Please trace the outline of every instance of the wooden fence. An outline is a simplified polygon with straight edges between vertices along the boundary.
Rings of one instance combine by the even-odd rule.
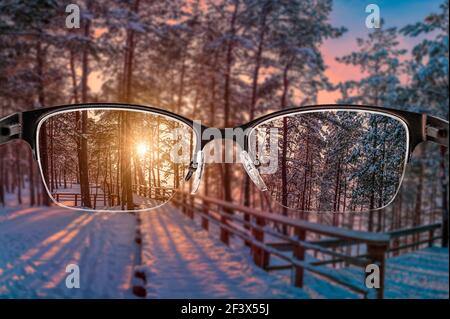
[[[239,238],[251,247],[251,255],[256,265],[268,271],[274,271],[288,269],[293,269],[293,284],[298,287],[303,287],[305,270],[325,278],[367,298],[372,290],[365,287],[364,282],[343,275],[336,269],[328,266],[340,264],[355,266],[361,269],[363,279],[367,264],[377,264],[380,268],[380,277],[381,287],[376,290],[376,298],[384,298],[386,257],[398,251],[412,247],[418,249],[422,244],[431,245],[437,240],[442,238],[437,233],[441,227],[439,223],[385,233],[371,233],[318,224],[260,211],[243,206],[208,197],[180,192],[175,196],[174,203],[184,214],[193,219],[197,216],[200,220],[201,226],[208,231],[212,222],[220,228],[220,240],[229,246],[231,236]],[[400,238],[409,236],[420,240],[403,245],[393,244],[398,243]],[[275,256],[284,261],[284,264],[270,265],[271,256]],[[343,249],[357,245],[362,246],[362,254],[355,255],[353,249]],[[305,260],[306,251],[312,252],[311,256],[320,256],[320,259]],[[306,238],[321,238],[318,240],[310,241]],[[275,229],[286,229],[285,234]],[[423,239],[422,233],[428,234],[427,238]]]
[[[174,194],[176,190],[172,188],[156,187],[150,187],[142,185],[133,185],[132,188],[133,188],[133,192],[140,196],[148,198],[150,198],[162,201],[166,201],[170,199]]]
[[[168,201],[174,194],[175,190],[171,188],[155,187],[150,187],[139,185],[133,185],[132,187],[133,193],[140,196],[157,200],[162,201]],[[90,186],[91,190],[98,188],[101,190],[101,193],[92,193],[92,190],[90,195],[94,210],[102,204],[103,204],[103,207],[112,207],[119,204],[118,196],[114,194],[107,194],[103,187],[97,186]],[[81,194],[73,192],[56,192],[52,194],[54,198],[57,202],[71,202],[74,204],[65,206],[72,206],[76,207],[79,203],[81,206]]]
[[[114,206],[117,202],[117,195],[95,194],[90,194],[90,197],[93,204],[93,208],[96,209],[99,204],[103,203],[103,206],[107,207],[108,206]],[[79,193],[61,192],[63,193],[54,193],[53,195],[56,201],[60,203],[69,202],[73,203],[72,207],[77,207],[79,203],[81,206],[81,194]],[[68,206],[70,205],[65,205]]]

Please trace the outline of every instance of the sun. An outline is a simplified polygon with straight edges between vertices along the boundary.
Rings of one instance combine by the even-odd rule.
[[[140,144],[137,144],[136,148],[138,155],[142,157],[146,154],[148,150],[148,146],[147,145],[143,143],[138,143]]]

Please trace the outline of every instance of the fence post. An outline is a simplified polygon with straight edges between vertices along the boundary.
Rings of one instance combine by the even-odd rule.
[[[244,216],[244,221],[248,224],[244,224],[244,229],[249,230],[247,231],[251,231],[251,229],[250,225],[247,225],[250,224],[251,220],[250,214],[245,213]],[[244,244],[247,246],[250,246],[251,244],[251,242],[247,240],[244,240]]]
[[[194,201],[195,201],[193,196],[191,195],[189,198],[189,203],[190,201],[189,208],[189,214],[188,216],[192,219],[194,219]]]
[[[368,244],[367,249],[367,253],[371,261],[377,264],[380,268],[380,287],[377,291],[377,297],[378,299],[382,299],[384,298],[385,280],[385,254],[388,248],[389,244],[377,245]]]
[[[303,267],[295,266],[294,285],[301,288],[303,287],[304,279],[304,269]],[[303,246],[297,243],[294,247],[293,253],[295,258],[300,261],[304,261],[305,254],[305,250]],[[306,231],[302,229],[298,228],[295,228],[295,233],[297,240],[302,241],[304,241],[306,237]]]
[[[229,245],[229,233],[225,228],[221,227],[220,230],[220,239],[224,244]],[[228,223],[228,218],[224,215],[229,214],[233,214],[233,211],[229,209],[223,209],[220,220],[222,224],[227,225]]]
[[[186,214],[186,194],[183,192],[181,195],[180,203],[181,205],[181,210],[183,214]],[[156,193],[155,194],[156,196]]]
[[[429,231],[429,235],[428,246],[431,247],[433,246],[434,229],[430,229]]]
[[[252,247],[252,252],[254,263],[259,267],[263,268],[263,269],[267,268],[267,267],[269,263],[269,257],[270,255],[263,249],[254,245]],[[256,241],[263,243],[264,241],[264,233],[263,231],[253,227],[252,232],[253,236]],[[263,218],[257,217],[256,220],[256,225],[262,228],[263,227],[265,226],[265,222]]]
[[[208,230],[209,228],[209,221],[206,217],[209,213],[209,203],[207,201],[203,200],[203,214],[205,215],[207,215],[202,217],[202,221],[201,223],[202,227],[204,230]]]

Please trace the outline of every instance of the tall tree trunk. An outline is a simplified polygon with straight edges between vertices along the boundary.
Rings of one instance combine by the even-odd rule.
[[[281,201],[283,206],[282,211],[282,215],[287,216],[288,214],[288,198],[287,175],[287,123],[287,119],[285,116],[283,119],[283,139],[282,143],[281,166],[281,172],[282,182],[281,180],[282,196]],[[288,76],[290,67],[290,63],[287,63],[284,69],[283,74],[283,91],[281,99],[281,109],[286,108],[287,104],[287,100],[289,88],[289,78]],[[283,233],[287,235],[287,227],[283,224]]]
[[[184,87],[186,68],[186,54],[183,55],[183,56],[181,69],[180,74],[179,84],[177,106],[177,114],[181,114],[182,110],[183,103]],[[175,161],[173,161],[172,166],[173,164],[174,176],[174,188],[178,190],[180,182],[179,177],[179,164]],[[198,99],[198,92],[196,95],[196,100]],[[195,119],[195,115],[191,117]],[[196,104],[197,100],[193,103]]]
[[[215,118],[214,114],[216,113],[216,73],[214,69],[210,74],[210,85],[211,83],[210,90],[209,111],[211,115],[209,118],[209,123],[208,123],[210,127],[214,127],[215,123]],[[211,176],[211,172],[212,168],[208,165],[205,166],[204,177],[205,185],[210,185],[209,181]],[[217,66],[218,57],[218,53],[217,52],[214,56],[213,62],[212,66]],[[204,195],[207,196],[209,195],[209,187],[204,187]]]
[[[4,168],[4,160],[3,156],[1,157],[0,158],[0,203],[3,207],[5,204],[5,187],[4,187],[6,180],[5,182],[4,173],[5,173]],[[3,148],[6,148],[4,145]]]
[[[230,111],[231,79],[232,75],[231,74],[233,62],[233,54],[235,43],[236,27],[236,23],[239,6],[239,0],[234,0],[234,7],[231,19],[226,51],[226,62],[224,78],[225,83],[224,88],[224,127],[230,127]],[[230,165],[225,164],[222,165],[223,175],[223,180],[224,200],[230,202],[232,201],[231,183],[231,169]],[[225,157],[228,150],[226,148]]]
[[[30,200],[30,206],[34,206],[36,203],[35,198],[34,171],[34,163],[32,153],[30,150],[27,150],[28,156],[29,176],[29,180]],[[1,175],[1,171],[0,169],[0,173]]]
[[[91,200],[90,195],[89,174],[88,149],[88,142],[86,137],[87,131],[87,122],[88,120],[86,111],[81,111],[79,116],[80,126],[79,136],[78,158],[79,176],[80,182],[81,202],[83,207],[92,208]]]
[[[180,73],[179,85],[178,92],[177,97],[178,95],[176,111],[177,114],[181,114],[182,110],[183,99],[184,91],[184,87],[186,68],[186,54],[184,54],[182,59],[182,63]]]
[[[341,159],[339,158],[336,169],[337,174],[336,178],[335,189],[334,201],[333,210],[334,211],[333,216],[333,226],[338,226],[339,222],[339,214],[336,214],[339,212],[340,206],[340,195],[339,197],[341,186],[341,175],[342,171],[341,166]]]
[[[21,158],[20,145],[16,144],[15,146],[16,164],[16,174],[17,192],[17,196],[18,204],[21,205],[22,203],[22,187],[21,174],[22,176],[21,167]]]
[[[422,208],[423,189],[424,175],[425,172],[424,165],[421,161],[419,164],[419,171],[417,184],[415,200],[414,216],[413,221],[413,226],[417,226],[420,225],[420,220]],[[418,147],[419,148],[419,152],[418,156],[423,156],[424,152],[422,148],[423,144]]]
[[[375,194],[376,176],[376,172],[373,172],[371,178],[371,192],[369,204],[369,216],[368,227],[368,231],[371,232],[374,230],[374,220],[375,198]],[[377,140],[378,128],[377,123],[375,120],[374,130],[375,134],[373,135],[375,136],[372,145],[372,149],[375,149],[377,145]],[[377,161],[377,157],[374,156],[372,160],[372,164],[375,165]]]
[[[448,195],[448,181],[445,174],[448,174],[448,170],[446,168],[446,153],[449,151],[443,146],[441,146],[440,151],[440,182],[441,186],[442,206],[443,209],[442,214],[442,247],[449,247],[449,216]]]
[[[87,112],[83,111],[82,110],[80,120],[80,144],[78,156],[79,161],[80,179],[80,185],[82,204],[85,207],[91,208],[92,206],[90,196],[88,158],[88,145],[86,137],[88,121]],[[89,65],[89,55],[87,43],[83,49],[82,61],[81,96],[83,104],[88,102],[88,87]],[[86,20],[84,28],[84,35],[86,38],[90,38],[90,20]],[[92,0],[87,1],[87,9],[90,10],[92,6]]]
[[[73,51],[70,51],[70,66],[72,83],[73,97],[73,99],[74,103],[78,104],[79,102],[78,91],[78,87],[76,74],[75,61],[75,57]]]
[[[118,139],[117,148],[116,179],[116,187],[117,203],[119,206],[122,202],[121,191],[121,176],[122,152],[121,148],[122,138],[122,116],[120,111],[118,114]]]
[[[38,91],[38,99],[40,107],[45,107],[44,75],[44,68],[45,52],[42,48],[42,36],[41,33],[36,44],[36,62],[38,79],[38,83],[37,87]],[[41,127],[41,131],[44,134],[40,134],[40,162],[45,181],[42,184],[42,190],[45,190],[45,187],[44,183],[48,183],[49,179],[48,162],[47,139],[47,124],[43,123]],[[46,206],[50,206],[50,198],[46,191],[41,191],[42,199],[42,204]]]
[[[265,3],[261,13],[259,29],[258,44],[257,50],[255,56],[255,64],[253,72],[252,83],[252,93],[251,97],[250,110],[249,121],[253,120],[255,115],[255,111],[257,102],[257,92],[259,79],[259,75],[262,61],[262,56],[264,47],[264,43],[267,30],[266,22],[269,11],[268,7]],[[243,202],[244,206],[250,206],[250,177],[246,173],[244,184],[244,200]],[[248,214],[245,214],[246,220],[250,220]]]
[[[128,211],[134,209],[131,164],[131,144],[130,129],[131,123],[130,114],[124,112],[122,116],[122,131],[123,139],[122,156],[122,206],[123,208],[125,203]],[[132,103],[132,89],[133,67],[134,58],[135,38],[135,32],[131,29],[127,29],[126,48],[124,59],[123,80],[124,80],[123,87],[123,101],[127,103]],[[136,0],[131,8],[137,15],[139,8],[140,0]]]
[[[50,139],[49,144],[50,144],[49,148],[50,156],[49,155],[50,163],[50,189],[52,193],[54,192],[55,188],[55,178],[54,151],[54,122],[52,118],[48,119],[49,123]]]

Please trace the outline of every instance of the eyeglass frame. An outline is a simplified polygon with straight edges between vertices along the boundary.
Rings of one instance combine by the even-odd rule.
[[[168,117],[180,121],[192,129],[196,137],[196,150],[190,164],[186,181],[190,179],[194,173],[198,175],[196,179],[199,184],[204,163],[199,164],[196,155],[204,149],[208,143],[216,139],[216,135],[203,138],[203,132],[210,128],[204,125],[194,125],[193,121],[185,117],[166,110],[154,107],[134,104],[116,103],[87,103],[56,106],[20,112],[8,116],[0,119],[0,145],[16,139],[22,139],[30,145],[34,159],[38,161],[40,168],[42,168],[38,154],[38,130],[45,120],[56,114],[71,111],[80,111],[92,109],[100,109],[140,111]],[[430,141],[438,144],[448,149],[449,141],[449,122],[445,120],[428,114],[376,106],[343,104],[323,104],[288,108],[267,114],[244,124],[234,127],[233,130],[251,131],[259,125],[272,119],[289,115],[325,111],[365,111],[396,118],[406,126],[408,144],[405,167],[410,162],[414,149],[422,142]],[[235,140],[233,135],[233,141],[237,142],[243,151],[248,152],[250,134],[245,135],[243,140]],[[222,139],[230,138],[225,132],[226,128],[220,128]],[[257,184],[258,180],[252,177],[247,166],[243,165],[252,179]]]

